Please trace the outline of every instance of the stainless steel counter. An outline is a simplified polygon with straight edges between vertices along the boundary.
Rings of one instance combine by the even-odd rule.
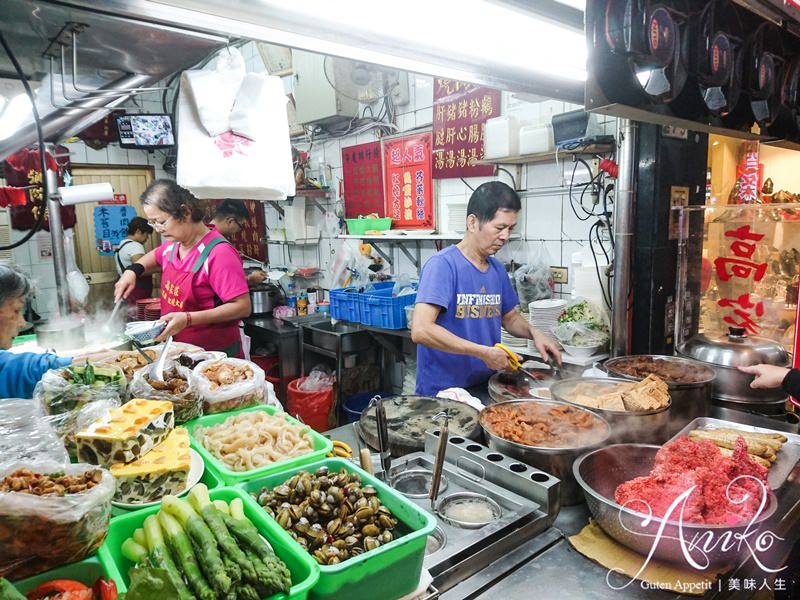
[[[627,582],[627,578],[608,573],[607,569],[589,560],[572,548],[566,538],[577,533],[588,523],[589,513],[586,504],[570,507],[562,507],[553,527],[530,539],[520,539],[517,550],[500,558],[480,572],[441,594],[441,600],[510,600],[551,599],[604,600],[635,599],[660,600],[697,597],[648,588],[636,580],[623,589],[611,589],[609,582],[618,588]],[[788,555],[793,545],[800,542],[800,466],[796,465],[786,482],[777,492],[778,509],[766,528],[785,540],[776,544],[771,552],[758,555],[771,566],[787,566]],[[708,600],[719,600],[773,597],[758,589],[766,581],[770,588],[775,588],[774,578],[760,569],[746,552],[747,558],[702,597]],[[759,426],[794,431],[791,427],[770,419],[736,411],[716,411],[712,416]],[[357,445],[352,426],[348,425],[328,432],[330,438],[344,441],[357,451]],[[798,577],[800,570],[795,564],[779,574],[789,588],[790,577]],[[748,581],[755,581],[756,590],[746,589]],[[373,455],[376,471],[379,463]],[[739,590],[729,590],[737,584]]]

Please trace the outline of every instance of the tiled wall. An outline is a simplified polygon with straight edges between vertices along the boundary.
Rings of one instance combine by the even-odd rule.
[[[512,242],[503,252],[512,252],[523,258],[530,252],[537,252],[543,244],[555,265],[570,266],[572,253],[582,250],[588,243],[588,230],[592,221],[580,222],[570,209],[567,190],[573,164],[562,158],[558,163],[554,161],[523,166],[518,184],[523,190],[523,210],[518,228],[520,240]],[[154,166],[157,178],[170,176],[162,169],[167,153],[123,149],[114,143],[101,150],[94,150],[78,141],[67,144],[74,164],[142,165],[147,164]],[[399,108],[397,124],[401,132],[432,126],[433,98],[432,77],[419,75],[409,75],[410,104]],[[331,259],[331,248],[337,242],[324,234],[318,245],[301,245],[269,244],[269,255],[272,265],[318,266],[325,271]],[[54,308],[55,294],[51,263],[39,260],[36,242],[32,241],[14,251],[14,261],[37,278],[40,291],[36,301],[36,310],[48,316]],[[342,175],[341,147],[375,141],[373,133],[367,133],[314,143],[310,153],[313,165],[321,161],[331,167],[331,188],[336,196]],[[532,103],[522,102],[505,92],[503,114],[514,114],[521,121],[533,123],[548,122],[552,114],[574,109],[579,107],[555,101]],[[438,180],[436,184],[435,194],[437,198],[466,203],[473,188],[493,178],[467,178],[465,183],[458,179]],[[125,109],[158,113],[163,111],[160,94],[141,95]],[[249,72],[265,72],[264,66],[255,44],[247,44],[241,49]],[[392,251],[394,273],[417,274],[412,262],[395,247]],[[268,228],[282,227],[280,216],[272,206],[264,204]],[[313,206],[307,206],[307,222],[323,227],[323,214]],[[422,263],[438,249],[433,241],[425,241],[421,243]],[[615,122],[609,120],[604,123],[606,133],[614,133]],[[510,176],[500,171],[497,179],[511,183]],[[588,179],[579,167],[576,183]],[[557,286],[557,292],[567,294],[570,286]],[[334,200],[323,203],[328,209],[333,210]],[[14,231],[14,240],[19,239],[23,233]],[[298,144],[300,150],[307,150],[307,144]],[[290,78],[285,78],[286,87],[290,87]],[[47,232],[37,236],[50,236]],[[508,167],[515,174],[517,169]]]

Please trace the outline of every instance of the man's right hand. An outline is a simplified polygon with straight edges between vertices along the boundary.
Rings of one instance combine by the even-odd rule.
[[[124,271],[122,275],[115,285],[114,290],[114,300],[115,302],[128,297],[135,287],[136,283],[136,274],[132,271]]]
[[[480,358],[489,368],[495,371],[507,370],[511,368],[508,354],[503,350],[494,346],[485,348]]]

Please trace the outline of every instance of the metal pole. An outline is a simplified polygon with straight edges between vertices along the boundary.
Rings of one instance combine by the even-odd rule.
[[[615,243],[612,300],[612,335],[611,356],[619,356],[629,353],[629,293],[632,280],[630,270],[633,245],[633,215],[636,193],[636,183],[635,179],[638,133],[638,123],[625,118],[618,125],[618,137],[620,144],[619,176],[617,182],[614,216],[614,237]]]
[[[56,288],[58,301],[59,313],[62,317],[69,313],[66,258],[58,192],[57,172],[47,169],[45,173],[47,180],[48,194],[47,203],[49,226],[52,243]]]

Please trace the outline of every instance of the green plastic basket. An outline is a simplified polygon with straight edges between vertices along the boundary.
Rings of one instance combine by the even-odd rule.
[[[207,467],[206,467],[200,481],[207,486],[209,490],[212,490],[222,486],[222,483],[216,475]],[[113,505],[111,513],[112,519],[124,515],[149,507],[127,509]]]
[[[201,454],[206,466],[225,486],[238,483],[316,461],[332,451],[333,445],[331,441],[310,428],[308,428],[313,440],[314,450],[304,455],[279,461],[257,469],[239,472],[231,470],[215,457],[192,435],[195,427],[216,425],[237,414],[254,411],[264,411],[271,415],[282,411],[273,407],[261,405],[233,411],[204,416],[184,424],[189,430],[191,447]],[[287,414],[286,421],[295,424],[301,423]]]
[[[235,498],[242,498],[246,515],[272,547],[276,555],[285,562],[291,573],[292,586],[288,594],[281,593],[270,596],[269,600],[304,600],[318,580],[320,573],[315,560],[303,550],[298,548],[297,543],[273,520],[264,518],[264,513],[252,499],[247,498],[243,491],[232,488],[221,488],[208,492],[212,500],[222,500],[229,503]],[[122,555],[121,548],[123,543],[137,528],[142,527],[146,517],[159,511],[160,506],[154,506],[117,518],[111,523],[108,535],[98,554],[101,563],[110,577],[124,585],[126,590],[129,582],[128,571],[134,564]]]
[[[391,229],[392,222],[392,218],[366,218],[364,219],[345,219],[347,225],[348,233],[352,235],[363,235],[367,231],[381,231]]]
[[[400,522],[400,529],[405,530],[402,535],[390,543],[337,564],[320,566],[320,580],[310,593],[309,598],[330,600],[334,599],[349,600],[367,598],[399,598],[415,590],[419,582],[423,565],[427,538],[436,528],[436,519],[381,481],[371,476],[348,460],[333,458],[328,458],[316,463],[270,475],[261,479],[249,481],[238,486],[249,494],[257,494],[265,487],[271,489],[283,483],[296,473],[304,469],[312,472],[322,466],[327,466],[331,472],[344,468],[349,472],[358,474],[364,483],[371,484],[378,491],[378,497]],[[273,520],[266,511],[260,509],[265,519]],[[248,500],[256,507],[260,507],[251,495]],[[305,551],[296,541],[291,540],[298,550]]]
[[[76,581],[91,587],[98,578],[114,578],[119,592],[126,590],[117,579],[110,576],[96,555],[77,562],[71,563],[19,581],[13,584],[20,593],[26,594],[40,584],[59,579],[66,579]]]

